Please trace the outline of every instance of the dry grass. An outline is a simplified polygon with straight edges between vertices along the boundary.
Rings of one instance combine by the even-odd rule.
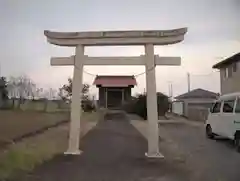
[[[24,171],[29,171],[35,167],[36,165],[40,164],[46,160],[50,159],[54,155],[59,153],[63,153],[67,146],[67,141],[68,129],[66,125],[65,125],[45,131],[45,133],[37,136],[26,139],[23,141],[16,144],[11,145],[8,149],[0,153],[0,180],[16,176],[17,173]]]
[[[39,135],[25,139],[21,142],[11,145],[7,150],[0,152],[0,180],[17,176],[19,172],[32,170],[35,166],[40,164],[45,161],[51,159],[54,155],[58,154],[62,154],[67,149],[68,137],[68,128],[70,127],[66,124],[55,128],[52,128]],[[83,113],[81,121],[81,136],[85,135],[92,127],[96,125],[98,118],[98,113]]]
[[[41,112],[23,111],[14,111],[10,110],[8,111],[0,111],[0,142],[3,141],[10,141],[14,138],[21,136],[26,133],[33,132],[46,126],[55,124],[58,122],[69,119],[69,114],[67,113],[45,113]]]

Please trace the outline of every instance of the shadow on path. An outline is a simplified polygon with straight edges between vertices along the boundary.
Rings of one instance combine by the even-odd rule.
[[[36,168],[33,172],[25,176],[22,180],[35,181],[111,181],[129,181],[144,180],[151,181],[156,180],[169,181],[176,180],[180,181],[182,180],[187,181],[187,175],[184,170],[165,160],[147,160],[144,155],[147,150],[147,141],[130,123],[126,116],[123,113],[107,114],[104,120],[99,122],[96,127],[87,133],[81,140],[81,150],[84,152],[78,156],[66,156],[62,155],[58,156]]]

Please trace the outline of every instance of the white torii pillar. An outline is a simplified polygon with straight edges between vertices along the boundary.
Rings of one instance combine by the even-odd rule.
[[[148,127],[148,151],[145,155],[148,157],[160,158],[164,157],[159,151],[158,117],[157,108],[156,81],[155,74],[155,65],[180,65],[180,57],[159,57],[154,54],[154,45],[161,45],[178,43],[184,40],[184,36],[187,31],[186,27],[181,29],[158,31],[116,31],[94,32],[78,32],[68,33],[44,31],[49,43],[62,46],[72,46],[76,47],[76,55],[71,57],[56,57],[51,59],[51,65],[74,65],[73,86],[72,94],[71,113],[69,145],[66,154],[78,154],[82,153],[79,149],[80,129],[81,105],[82,74],[84,65],[145,65],[146,69],[147,99]],[[84,46],[103,46],[106,45],[145,45],[145,55],[138,57],[89,57],[84,55]]]
[[[64,153],[67,154],[80,154],[79,146],[80,140],[80,121],[82,109],[81,104],[82,89],[83,69],[84,62],[82,61],[84,58],[84,48],[81,44],[76,47],[76,55],[74,65],[73,79],[72,86],[72,98],[71,102],[70,125],[69,137],[68,150]]]
[[[146,44],[145,47],[145,55],[146,59],[145,60],[146,65],[146,77],[147,97],[147,109],[148,129],[148,151],[145,156],[152,157],[163,157],[163,156],[159,151],[159,139],[158,116],[157,103],[156,82],[155,69],[154,52],[154,48],[153,44]]]

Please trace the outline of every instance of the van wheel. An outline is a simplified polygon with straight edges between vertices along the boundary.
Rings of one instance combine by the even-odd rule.
[[[206,134],[208,138],[213,139],[214,137],[214,133],[213,135],[212,129],[210,125],[207,125],[206,128]]]
[[[234,140],[234,144],[236,148],[237,151],[240,152],[240,139],[239,135],[236,135]]]

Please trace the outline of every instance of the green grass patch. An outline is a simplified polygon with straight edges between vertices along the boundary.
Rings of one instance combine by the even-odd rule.
[[[5,179],[16,176],[16,174],[22,171],[29,171],[33,169],[35,165],[42,163],[44,160],[41,154],[38,154],[27,150],[17,149],[18,150],[12,149],[14,150],[10,150],[5,153],[4,154],[3,158],[1,158],[0,167],[0,179]]]

